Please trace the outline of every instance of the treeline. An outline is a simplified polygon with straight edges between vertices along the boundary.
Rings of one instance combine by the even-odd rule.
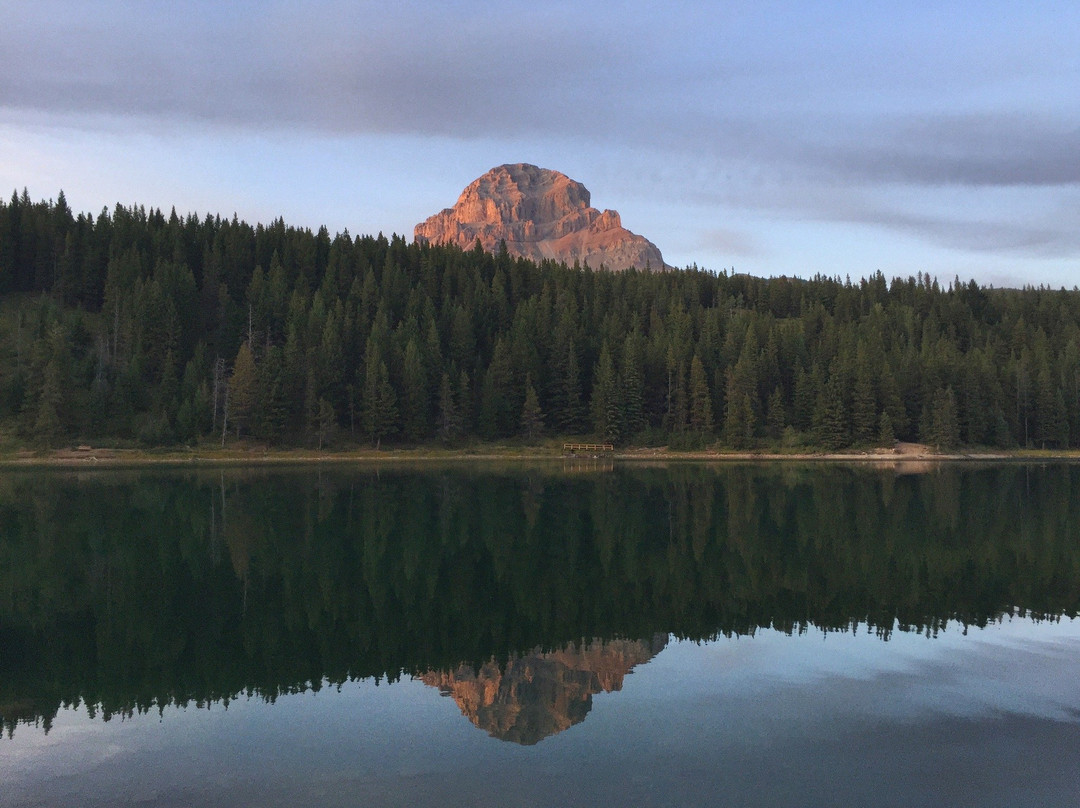
[[[1080,290],[996,290],[956,281],[944,289],[925,274],[889,281],[879,272],[861,281],[764,279],[697,270],[612,273],[450,247],[410,244],[400,237],[335,235],[290,227],[280,219],[268,225],[119,206],[96,216],[73,213],[64,199],[34,203],[25,191],[0,204],[0,433],[12,441],[57,445],[84,440],[137,440],[149,445],[249,437],[272,444],[425,442],[588,435],[616,443],[843,448],[915,439],[941,446],[1080,447]]]

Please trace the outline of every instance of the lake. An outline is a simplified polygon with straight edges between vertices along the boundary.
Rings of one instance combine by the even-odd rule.
[[[2,471],[0,483],[0,806],[89,806],[696,805],[1073,806],[1080,797],[1080,465],[1026,463],[867,467],[819,463],[640,465],[589,460],[541,464],[333,465],[293,469]]]

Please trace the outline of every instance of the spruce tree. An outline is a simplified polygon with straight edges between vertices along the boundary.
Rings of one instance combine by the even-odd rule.
[[[926,436],[927,442],[941,448],[951,448],[959,445],[960,439],[959,425],[955,395],[951,386],[947,387],[936,392],[931,402],[929,412],[929,430]]]
[[[247,341],[244,341],[238,350],[228,384],[229,412],[230,425],[235,428],[237,437],[250,427],[250,418],[254,408],[257,382],[256,369],[253,355]]]
[[[690,377],[690,396],[691,400],[690,413],[690,425],[692,430],[702,435],[712,434],[713,428],[713,416],[711,395],[709,391],[704,366],[699,356],[696,352],[691,362]]]
[[[585,409],[582,399],[581,381],[578,358],[574,343],[571,338],[568,347],[568,352],[565,367],[565,375],[561,381],[563,392],[563,407],[559,417],[559,426],[566,434],[578,434],[584,429]]]
[[[636,330],[624,341],[619,383],[620,391],[620,434],[630,437],[641,431],[646,425],[644,412],[643,339],[640,334]]]
[[[814,373],[808,372],[805,368],[799,367],[796,373],[794,394],[792,404],[792,424],[795,428],[806,431],[812,428],[815,409],[820,395],[820,375],[815,364]]]
[[[602,439],[610,443],[617,443],[620,437],[620,405],[618,387],[615,369],[610,350],[605,342],[593,374],[592,405],[593,427],[596,434]]]
[[[786,424],[783,394],[778,384],[769,396],[766,413],[766,430],[769,437],[774,440],[780,439],[783,434]]]
[[[429,417],[430,399],[427,386],[427,375],[418,345],[414,339],[410,339],[405,350],[403,369],[401,408],[405,439],[412,441],[421,441],[427,434],[429,427]]]
[[[1043,448],[1060,448],[1068,445],[1068,424],[1064,399],[1059,386],[1055,384],[1047,357],[1041,361],[1036,381],[1035,441]]]
[[[460,416],[455,402],[449,374],[444,372],[441,378],[439,390],[439,423],[438,428],[439,438],[445,443],[453,442],[460,434],[462,426]]]
[[[507,436],[516,433],[520,406],[516,403],[513,385],[513,367],[507,340],[499,340],[496,344],[491,361],[484,376],[481,397],[479,421],[479,428],[484,437],[490,439]]]
[[[878,431],[878,440],[881,445],[885,447],[892,447],[896,441],[895,433],[892,424],[892,420],[887,410],[882,410],[879,420]]]
[[[462,432],[466,434],[472,431],[475,420],[475,396],[469,374],[463,369],[458,378],[456,403]]]
[[[333,439],[336,432],[337,424],[336,414],[332,405],[326,398],[319,398],[319,405],[316,434],[317,440],[317,448],[321,451],[326,443]]]
[[[838,375],[830,375],[823,388],[814,415],[814,430],[816,439],[825,449],[836,450],[849,445],[850,439],[847,423],[847,416],[844,405],[840,379]]]
[[[380,355],[374,342],[370,338],[366,358],[362,405],[362,421],[364,429],[373,443],[378,445],[382,439],[390,437],[396,433],[398,416],[396,395],[391,385],[387,365]]]
[[[542,433],[544,421],[537,394],[530,377],[526,379],[526,392],[521,417],[521,423],[522,433],[528,440],[533,441]]]
[[[726,405],[723,432],[724,438],[728,445],[739,448],[747,447],[755,434],[757,425],[752,396],[745,383],[738,374],[738,370],[733,368],[728,370],[725,401]]]
[[[865,444],[873,441],[878,423],[877,401],[874,386],[874,375],[868,353],[861,345],[857,352],[854,387],[852,393],[852,418],[853,438],[856,444]]]
[[[57,445],[63,434],[63,426],[59,413],[63,396],[58,363],[53,359],[46,365],[43,375],[44,380],[38,405],[34,427],[34,434],[38,441],[47,446]]]
[[[725,395],[726,409],[724,416],[724,436],[728,443],[734,446],[745,446],[756,432],[759,408],[758,389],[760,362],[758,346],[754,328],[749,326],[737,363],[728,371]],[[748,411],[744,398],[751,403]]]

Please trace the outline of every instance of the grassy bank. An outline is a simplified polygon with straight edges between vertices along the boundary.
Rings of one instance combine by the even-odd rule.
[[[240,443],[223,446],[214,444],[186,447],[148,448],[85,445],[55,449],[0,446],[0,467],[58,466],[62,467],[153,466],[205,464],[245,465],[404,461],[560,460],[576,457],[564,451],[560,440],[533,444],[479,443],[454,447],[431,446],[378,448],[369,447],[328,448],[323,450],[273,448],[257,443]],[[892,448],[873,448],[832,452],[810,448],[741,451],[720,449],[672,450],[666,447],[618,447],[614,451],[576,456],[580,459],[597,457],[627,462],[658,461],[833,461],[879,463],[905,463],[955,461],[1080,460],[1080,451],[1023,449],[993,450],[982,448],[940,450],[921,444],[898,444]]]

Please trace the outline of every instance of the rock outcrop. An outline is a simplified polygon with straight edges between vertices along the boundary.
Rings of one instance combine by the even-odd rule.
[[[426,684],[438,688],[441,694],[453,698],[463,714],[474,724],[494,737],[524,745],[532,745],[583,720],[590,710],[594,693],[620,691],[625,676],[637,665],[646,663],[665,647],[668,637],[659,634],[650,641],[617,640],[569,646],[559,651],[544,653],[538,651],[511,660],[502,667],[492,659],[478,670],[467,664],[452,672],[430,672],[418,678]]]
[[[666,268],[659,249],[648,240],[624,228],[618,213],[612,210],[601,211],[590,206],[590,192],[581,184],[559,172],[526,164],[511,164],[494,168],[467,186],[454,206],[434,215],[415,227],[414,238],[418,241],[455,244],[467,250],[479,240],[484,249],[494,252],[504,240],[509,254],[537,261],[551,259],[572,265],[576,261],[594,268],[621,270],[632,267],[658,269]]]

